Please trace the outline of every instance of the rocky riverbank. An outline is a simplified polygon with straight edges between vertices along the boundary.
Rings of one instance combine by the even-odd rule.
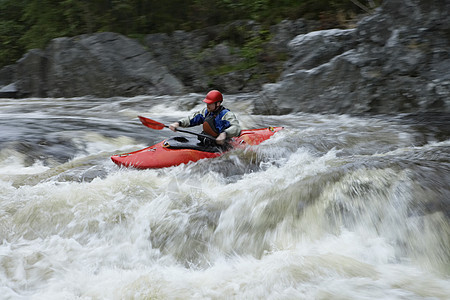
[[[296,112],[369,113],[431,112],[450,112],[450,0],[387,0],[374,13],[364,18],[352,29],[315,30],[318,25],[304,20],[284,21],[267,31],[254,21],[240,21],[190,32],[178,31],[171,34],[153,34],[145,36],[138,41],[115,33],[102,33],[55,39],[44,49],[30,50],[17,64],[0,69],[0,94],[9,97],[70,97],[90,95],[99,97],[130,96],[145,94],[161,95],[165,94],[176,95],[192,92],[204,92],[211,88],[221,89],[225,94],[260,92],[255,102],[255,113],[280,114]]]
[[[259,99],[258,112],[265,113],[311,112],[356,113],[443,112],[450,113],[450,0],[429,0],[388,0],[371,16],[364,18],[354,30],[332,30],[313,32],[295,37],[289,44],[292,58],[288,61],[284,72],[277,83],[265,85]]]

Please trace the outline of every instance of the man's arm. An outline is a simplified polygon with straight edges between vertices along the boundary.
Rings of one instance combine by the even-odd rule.
[[[225,120],[229,122],[230,124],[230,126],[223,131],[226,133],[226,138],[232,137],[239,136],[241,131],[241,127],[238,120],[233,112],[229,111],[223,116],[223,120]]]
[[[204,118],[206,107],[205,109],[198,111],[194,112],[191,116],[184,118],[180,119],[178,122],[180,127],[187,127],[196,126],[202,124],[204,120]]]

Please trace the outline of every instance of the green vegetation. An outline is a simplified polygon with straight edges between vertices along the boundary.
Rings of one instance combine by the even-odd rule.
[[[356,2],[371,6],[380,4],[381,0],[243,0],[237,1],[231,0],[71,0],[0,0],[0,67],[14,62],[29,49],[36,48],[42,48],[53,38],[64,36],[73,36],[85,33],[108,31],[115,32],[130,36],[139,36],[145,34],[160,32],[165,32],[169,33],[175,30],[191,30],[241,19],[252,19],[266,25],[272,25],[284,19],[309,18],[331,23],[324,26],[334,26],[339,23],[338,19],[363,12],[362,8],[354,3]]]
[[[230,26],[230,28],[222,33],[218,39],[218,42],[227,41],[234,55],[237,53],[242,59],[242,61],[232,64],[224,64],[218,67],[217,66],[212,70],[210,70],[209,75],[218,75],[225,74],[230,72],[248,69],[258,65],[260,58],[260,56],[264,50],[263,48],[264,44],[270,40],[271,36],[270,32],[266,30],[261,30],[257,33],[253,32],[251,36],[245,26]],[[214,46],[214,43],[210,43],[210,47]]]

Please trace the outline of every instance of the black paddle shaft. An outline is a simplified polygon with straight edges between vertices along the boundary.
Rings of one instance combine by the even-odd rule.
[[[215,138],[214,138],[210,136],[198,133],[193,132],[180,129],[176,128],[176,132],[177,131],[190,134],[197,135],[197,136],[209,139],[215,141]],[[165,125],[163,125],[167,128],[169,128],[169,126]]]

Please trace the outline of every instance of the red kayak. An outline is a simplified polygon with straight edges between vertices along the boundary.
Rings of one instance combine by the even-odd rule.
[[[179,165],[184,163],[193,162],[206,158],[213,158],[218,157],[224,154],[223,150],[216,146],[205,146],[200,143],[197,137],[175,137],[146,148],[129,153],[114,155],[111,158],[113,162],[120,166],[138,168],[138,169],[161,168]],[[242,148],[248,145],[256,145],[268,139],[284,127],[270,127],[268,128],[242,130],[240,136],[232,138],[231,143],[231,148]]]

